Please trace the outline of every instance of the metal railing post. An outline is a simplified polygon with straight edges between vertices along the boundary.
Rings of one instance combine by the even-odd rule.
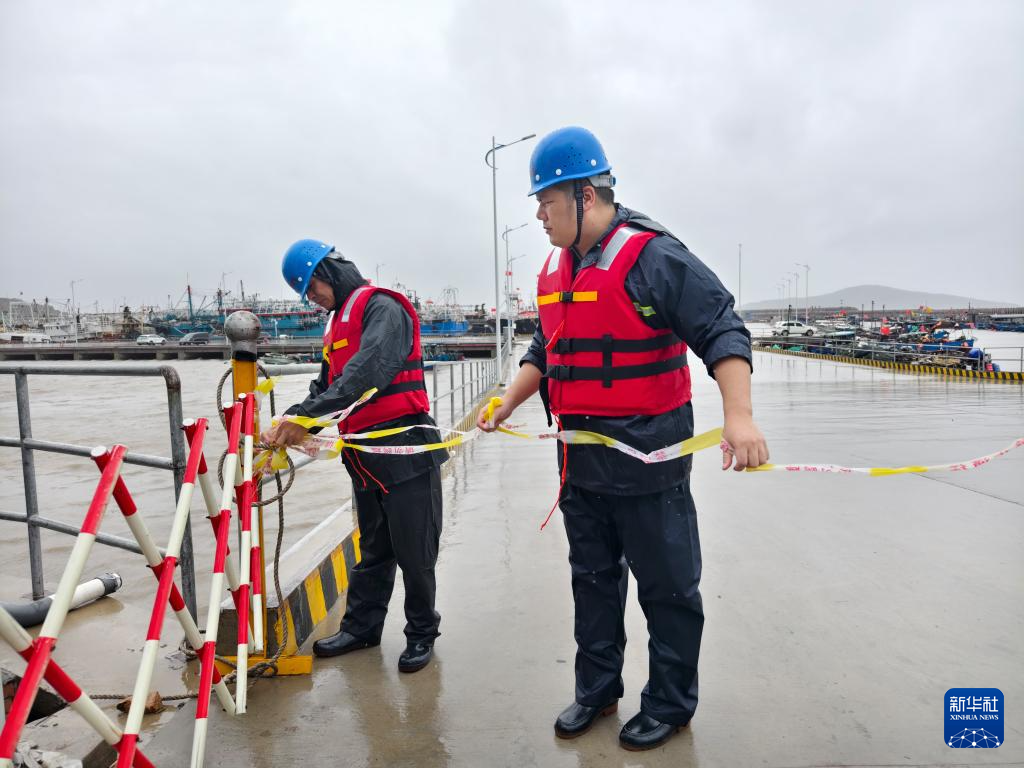
[[[449,364],[449,391],[450,421],[449,426],[454,428],[456,421],[454,411],[455,394],[454,385],[455,378],[454,373],[454,364]]]
[[[460,363],[461,379],[461,385],[460,389],[462,398],[462,402],[461,413],[463,417],[466,415],[466,366],[465,362]]]
[[[25,446],[24,441],[32,437],[27,374],[18,371],[15,375],[16,397],[20,438],[22,442],[21,449],[26,516],[32,591],[33,599],[39,599],[45,596],[44,576],[39,528],[33,524],[33,518],[38,517],[38,501],[33,450]]]
[[[180,498],[187,460],[183,431],[183,416],[180,379],[175,369],[168,366],[163,369],[167,391],[172,470],[174,481],[175,499]],[[197,603],[193,545],[190,522],[186,520],[178,561],[181,569],[182,595],[187,608],[194,620],[197,616]]]
[[[439,423],[438,402],[438,389],[437,385],[438,381],[438,363],[435,361],[432,371],[432,413],[436,422]]]

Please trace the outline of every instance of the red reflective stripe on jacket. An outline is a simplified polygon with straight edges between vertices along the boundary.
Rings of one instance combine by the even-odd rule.
[[[612,371],[627,375],[624,367],[662,363],[666,367],[686,358],[686,345],[669,330],[654,330],[644,322],[625,289],[625,279],[644,247],[657,234],[622,224],[601,243],[602,254],[597,263],[579,270],[573,279],[573,256],[568,250],[552,251],[538,277],[538,297],[549,297],[545,303],[538,302],[539,316],[546,336],[548,373],[552,373],[557,365],[595,370],[602,369],[610,356]],[[663,372],[609,380],[547,380],[552,413],[605,416],[654,415],[671,411],[691,399],[690,370],[685,366]],[[560,346],[571,345],[574,339],[592,343],[604,340],[661,343],[666,346],[646,351],[558,351]]]
[[[372,295],[378,292],[386,294],[398,301],[413,322],[413,345],[405,363],[420,363],[415,369],[399,371],[388,386],[424,380],[419,319],[414,307],[403,294],[369,285],[355,289],[341,308],[334,313],[325,330],[324,347],[327,351],[329,366],[329,384],[341,375],[345,366],[360,349],[365,308]],[[338,427],[341,432],[359,432],[375,425],[409,415],[429,412],[430,403],[425,388],[385,395],[383,390],[358,409]],[[334,344],[342,340],[348,342],[334,350]]]

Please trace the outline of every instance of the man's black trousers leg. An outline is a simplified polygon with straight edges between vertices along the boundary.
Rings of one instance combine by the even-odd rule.
[[[391,538],[382,503],[383,492],[379,489],[354,490],[353,500],[355,504],[360,535],[359,540],[361,559],[350,571],[345,614],[342,621],[341,629],[368,642],[376,643],[380,640],[394,584],[397,564],[392,547]]]
[[[576,698],[581,705],[598,706],[622,695],[621,671],[625,640],[623,618],[626,594],[626,562],[637,580],[639,601],[647,619],[649,635],[649,680],[641,696],[641,710],[662,722],[684,724],[692,717],[697,705],[697,666],[704,616],[699,588],[701,562],[695,508],[687,480],[668,491],[640,496],[601,495],[566,484],[560,501],[568,537],[575,609],[576,661]]]
[[[442,526],[443,508],[440,469],[436,466],[427,472],[389,488],[389,494],[382,500],[388,522],[394,554],[402,573],[405,589],[405,614],[407,621],[404,632],[409,642],[431,641],[440,634],[438,630],[440,618],[434,607],[436,590],[435,569]]]
[[[638,599],[646,617],[649,635],[649,680],[641,695],[641,711],[660,721],[682,725],[689,722],[697,707],[697,667],[704,619],[700,592],[701,558],[695,506],[689,490],[689,472],[679,486],[660,493],[634,497],[620,497],[621,504],[617,505],[616,516],[627,560],[637,582]]]
[[[354,495],[360,532],[361,561],[352,569],[342,629],[368,642],[379,642],[395,580],[396,566],[401,566],[406,590],[405,610],[407,621],[405,632],[410,641],[430,640],[437,636],[440,617],[434,609],[436,587],[434,572],[442,523],[442,495],[439,469],[434,469],[388,488],[386,494],[381,490],[357,490]]]
[[[623,558],[623,547],[616,530],[609,499],[569,484],[563,487],[560,503],[568,539],[575,613],[575,635],[577,650],[575,662],[577,703],[586,706],[601,706],[621,697],[624,691],[621,674],[625,644],[624,614],[628,574]]]

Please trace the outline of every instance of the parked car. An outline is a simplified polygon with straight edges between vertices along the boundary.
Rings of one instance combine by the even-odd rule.
[[[779,335],[785,336],[794,335],[799,335],[812,336],[817,335],[818,331],[816,327],[805,324],[800,321],[781,321],[776,323],[772,331],[772,336]]]
[[[137,345],[163,345],[167,342],[165,338],[157,334],[144,334],[137,337],[136,342]]]
[[[191,332],[182,337],[179,343],[181,345],[207,345],[210,341],[210,332]]]

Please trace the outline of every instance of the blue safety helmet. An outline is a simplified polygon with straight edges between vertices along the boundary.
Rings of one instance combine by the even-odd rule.
[[[296,242],[289,247],[282,260],[282,273],[287,283],[304,299],[308,288],[310,279],[315,269],[324,258],[335,250],[333,246],[318,240],[304,239]]]
[[[599,141],[589,130],[575,125],[553,131],[542,138],[533,151],[530,162],[531,196],[548,187],[567,180],[583,179],[610,174],[611,166]],[[608,176],[603,186],[614,186],[614,177]]]

